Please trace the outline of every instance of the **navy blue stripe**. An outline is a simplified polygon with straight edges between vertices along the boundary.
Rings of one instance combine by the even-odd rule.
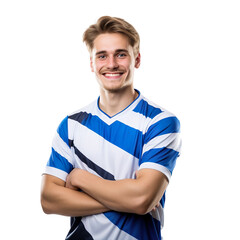
[[[147,132],[145,133],[144,138],[144,142],[145,144],[157,136],[158,136],[171,133],[178,133],[180,130],[180,124],[179,120],[175,117],[167,117],[169,118],[165,118],[157,122],[150,126]]]
[[[68,117],[65,117],[61,123],[60,124],[57,130],[58,133],[65,143],[69,146],[68,143],[69,145],[68,138]]]
[[[68,140],[69,146],[72,147],[74,146],[73,140],[69,139]]]
[[[52,148],[52,152],[50,156],[49,160],[47,164],[47,166],[53,167],[59,169],[68,173],[72,172],[73,166],[70,162],[69,163],[67,159],[62,156]]]
[[[118,121],[116,121],[110,125],[107,124],[98,117],[91,114],[87,114],[86,112],[81,112],[76,114],[69,117],[70,118],[77,121],[88,128],[96,133],[108,141],[129,153],[134,156],[138,158],[141,156],[142,152],[143,141],[143,137],[142,132],[136,129],[130,127]]]
[[[133,111],[134,111],[152,119],[156,116],[162,112],[163,111],[159,108],[157,108],[155,107],[150,105],[149,103],[142,99],[138,104]]]
[[[102,168],[89,159],[83,154],[74,146],[75,152],[75,153],[79,158],[82,162],[84,162],[87,166],[93,170],[99,175],[105,179],[112,180],[114,180],[114,176],[113,175]]]
[[[85,112],[78,112],[80,113],[76,113],[74,114],[69,116],[69,119],[72,119],[78,121],[80,123],[81,123],[88,118],[89,114]]]
[[[175,150],[164,147],[165,148],[160,148],[152,149],[143,154],[140,164],[141,164],[145,162],[152,162],[157,163],[164,166],[165,167],[172,173],[173,170],[176,164],[176,160],[179,155],[179,152],[175,151]]]
[[[134,237],[139,240],[159,240],[161,239],[160,226],[160,222],[155,219],[149,214],[144,215],[140,215],[129,213],[123,213],[112,211],[104,213],[106,217],[120,229],[126,232],[130,235]]]
[[[90,234],[85,228],[84,225],[81,220],[83,218],[79,217],[71,217],[71,227],[65,240],[93,240],[93,238]]]

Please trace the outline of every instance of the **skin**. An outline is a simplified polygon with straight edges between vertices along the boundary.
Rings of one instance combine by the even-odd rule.
[[[105,180],[84,170],[79,169],[75,169],[68,175],[66,183],[62,180],[50,175],[44,175],[42,183],[41,200],[42,206],[45,213],[51,213],[69,216],[86,216],[112,210],[140,214],[145,214],[154,209],[159,203],[168,185],[168,181],[165,175],[157,170],[149,169],[141,169],[136,174],[136,179],[126,179],[114,181]],[[140,53],[134,55],[133,47],[130,45],[127,37],[121,34],[115,33],[105,33],[98,36],[95,40],[90,59],[90,66],[95,75],[100,87],[100,99],[99,106],[108,116],[113,116],[127,107],[138,95],[134,90],[133,83],[134,69],[140,67]],[[77,191],[80,188],[82,192]]]

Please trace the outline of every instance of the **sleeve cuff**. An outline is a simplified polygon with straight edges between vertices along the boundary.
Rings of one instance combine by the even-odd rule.
[[[163,173],[168,179],[169,182],[171,178],[171,174],[169,170],[165,167],[156,163],[150,162],[146,162],[142,164],[141,164],[139,168],[140,169],[145,169],[145,168],[158,170],[159,171]]]
[[[59,178],[66,182],[66,180],[68,173],[59,169],[53,167],[47,166],[46,165],[45,172],[44,170],[43,174],[48,174]]]

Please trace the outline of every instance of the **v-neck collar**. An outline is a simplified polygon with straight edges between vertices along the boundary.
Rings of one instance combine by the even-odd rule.
[[[100,96],[98,97],[97,102],[97,106],[98,110],[104,118],[106,118],[112,122],[113,121],[117,118],[118,118],[122,115],[131,110],[134,109],[142,97],[140,91],[136,89],[134,90],[138,93],[138,97],[124,109],[121,111],[112,116],[110,116],[102,110],[100,108],[99,104]]]

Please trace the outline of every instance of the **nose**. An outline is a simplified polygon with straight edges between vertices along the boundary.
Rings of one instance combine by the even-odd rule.
[[[109,56],[108,58],[107,67],[110,69],[117,69],[118,67],[118,63],[116,58],[114,57],[116,56]]]

